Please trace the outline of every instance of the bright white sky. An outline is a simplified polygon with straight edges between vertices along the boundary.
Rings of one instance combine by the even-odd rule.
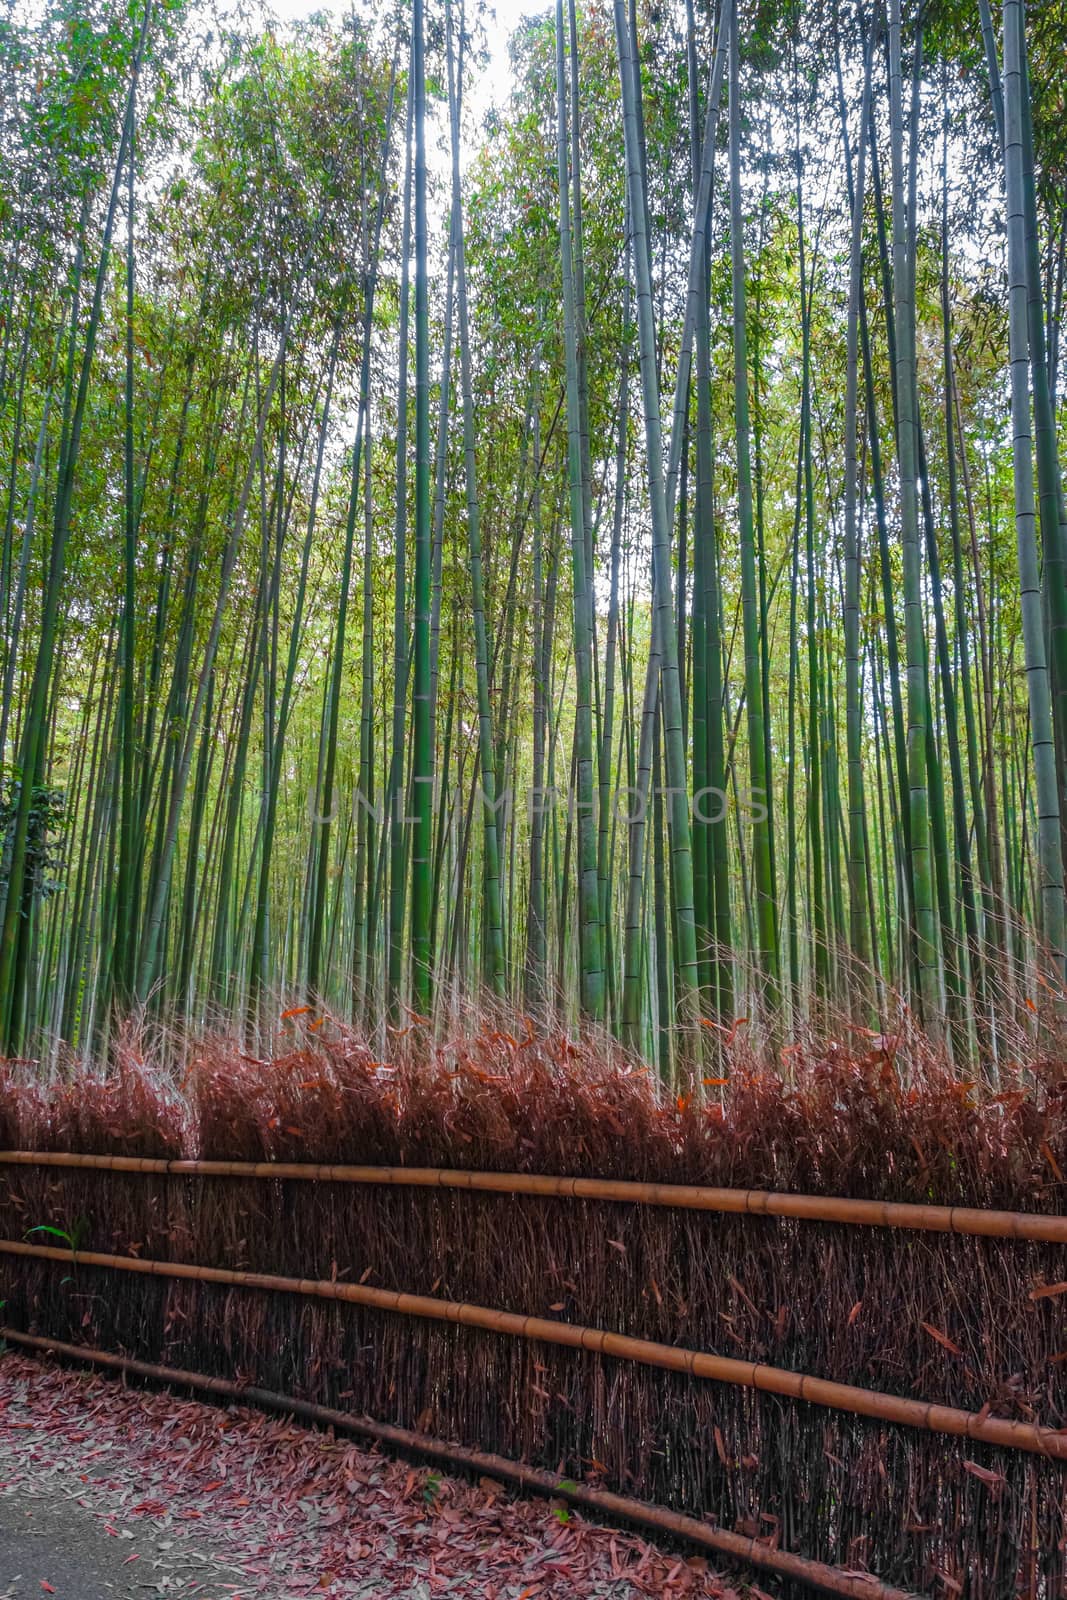
[[[511,87],[511,77],[507,46],[509,37],[523,15],[537,15],[549,10],[550,0],[497,0],[487,6],[483,14],[490,56],[489,63],[477,79],[469,78],[465,87],[464,98],[467,106],[479,119],[493,106],[501,107]],[[338,16],[346,9],[346,0],[271,0],[271,8],[280,20],[295,21],[318,11]]]

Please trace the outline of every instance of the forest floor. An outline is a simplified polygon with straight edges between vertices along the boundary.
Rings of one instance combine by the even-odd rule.
[[[696,1558],[660,1550],[634,1535],[588,1522],[556,1503],[516,1499],[488,1478],[471,1483],[392,1459],[249,1409],[213,1407],[168,1393],[129,1388],[114,1378],[61,1369],[9,1351],[0,1358],[0,1600],[39,1600],[50,1593],[68,1600],[147,1600],[152,1594],[210,1600],[298,1600],[309,1595],[361,1600],[571,1600],[646,1600],[738,1600],[738,1591]]]

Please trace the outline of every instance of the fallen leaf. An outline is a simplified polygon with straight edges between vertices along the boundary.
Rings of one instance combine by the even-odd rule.
[[[937,1342],[948,1351],[957,1356],[962,1354],[961,1348],[945,1334],[929,1323],[921,1321],[920,1326]]]
[[[1058,1182],[1062,1183],[1064,1180],[1064,1175],[1062,1170],[1052,1151],[1048,1141],[1043,1141],[1039,1147],[1042,1153],[1052,1170]]]
[[[973,1461],[967,1460],[963,1464],[964,1470],[988,1487],[996,1491],[1000,1490],[1007,1481],[1003,1474],[981,1466]]]

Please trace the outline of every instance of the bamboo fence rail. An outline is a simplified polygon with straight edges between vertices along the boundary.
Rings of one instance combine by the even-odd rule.
[[[177,1280],[194,1281],[357,1304],[392,1313],[482,1329],[517,1338],[592,1352],[621,1360],[768,1393],[890,1423],[973,1440],[1067,1461],[1067,1432],[887,1394],[766,1365],[650,1341],[595,1328],[425,1296],[330,1280],[311,1280],[76,1250],[0,1239],[0,1253]]]
[[[212,1376],[190,1372],[0,1327],[0,1337],[20,1346],[179,1387],[192,1389],[303,1418],[321,1426],[329,1426],[468,1471],[480,1473],[650,1528],[828,1594],[852,1600],[917,1600],[911,1593],[884,1584],[874,1576],[838,1569],[661,1507],[582,1484],[496,1454],[476,1450],[272,1391]]]
[[[9,1150],[0,1152],[0,1166],[44,1167],[151,1175],[323,1182],[454,1190],[507,1195],[602,1201],[738,1215],[767,1216],[872,1227],[1067,1244],[1067,1216],[991,1209],[891,1202],[758,1190],[460,1169],[150,1158]]]

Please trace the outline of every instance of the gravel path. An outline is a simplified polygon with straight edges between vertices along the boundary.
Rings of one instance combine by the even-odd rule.
[[[542,1500],[517,1500],[487,1478],[473,1484],[394,1460],[242,1407],[219,1408],[157,1392],[128,1388],[112,1377],[66,1370],[9,1351],[0,1360],[0,1600],[38,1600],[51,1593],[69,1600],[146,1600],[154,1594],[212,1600],[295,1600],[310,1595],[360,1600],[620,1600],[737,1599],[737,1592],[696,1558],[662,1552],[636,1536],[585,1522],[577,1513]]]

